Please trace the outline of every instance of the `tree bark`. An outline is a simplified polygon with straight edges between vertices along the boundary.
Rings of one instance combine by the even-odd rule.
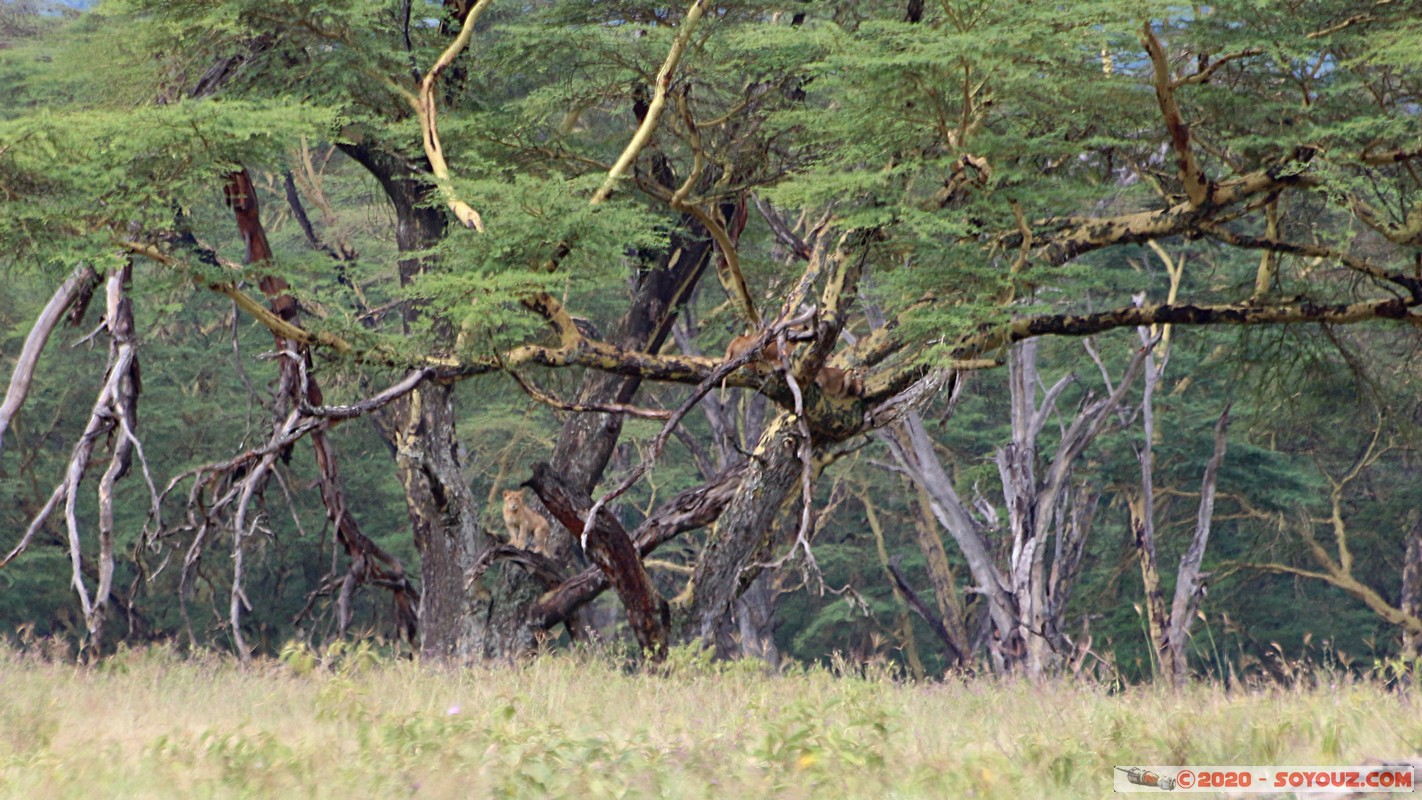
[[[781,413],[767,427],[750,459],[737,493],[718,520],[706,548],[698,561],[693,578],[690,633],[708,643],[714,641],[718,624],[731,611],[734,601],[760,570],[750,563],[752,555],[769,550],[778,513],[789,493],[797,487],[801,468],[797,453],[798,435],[792,415]]]
[[[646,657],[655,663],[665,659],[668,642],[669,606],[658,593],[643,566],[640,555],[626,531],[610,511],[601,508],[587,537],[586,553],[605,575],[621,600],[634,634]],[[545,462],[534,465],[530,484],[546,508],[569,530],[583,531],[586,517],[593,505],[591,498],[565,481]]]
[[[779,666],[781,655],[774,638],[776,604],[780,593],[775,586],[777,573],[762,570],[736,600],[732,612],[737,632],[736,643],[740,656],[759,659],[772,668]]]
[[[395,450],[396,472],[404,490],[414,541],[421,560],[421,600],[419,610],[422,650],[426,656],[464,660],[475,657],[511,656],[533,645],[530,631],[490,629],[476,621],[499,615],[496,609],[476,609],[475,597],[466,591],[466,575],[485,548],[496,544],[480,526],[475,499],[464,477],[456,433],[453,385],[426,383],[405,399],[391,404],[381,424]]]
[[[520,569],[503,570],[496,578],[493,590],[469,592],[465,582],[484,550],[498,543],[479,524],[478,505],[467,483],[457,435],[453,384],[426,381],[404,398],[395,401],[376,417],[376,424],[394,451],[397,476],[404,490],[415,544],[421,560],[421,597],[419,611],[422,650],[427,657],[461,660],[476,658],[510,659],[535,645],[534,630],[527,622],[525,610],[539,595],[539,585]],[[341,149],[374,175],[394,207],[397,221],[396,240],[400,253],[424,250],[439,242],[446,230],[443,211],[428,204],[434,190],[400,158],[367,145],[343,145]],[[422,258],[404,257],[399,264],[401,284],[409,283],[426,268]],[[419,308],[405,309],[406,322],[419,315]]]
[[[1422,619],[1422,516],[1414,511],[1406,542],[1400,594],[1400,608],[1403,613],[1415,619]],[[1404,628],[1402,643],[1402,658],[1413,659],[1422,658],[1422,638],[1410,629]]]

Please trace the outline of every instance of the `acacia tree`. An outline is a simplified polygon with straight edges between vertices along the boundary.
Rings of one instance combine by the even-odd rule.
[[[711,639],[742,590],[788,545],[809,553],[814,476],[847,447],[954,385],[959,371],[996,365],[1013,342],[1157,324],[1336,324],[1418,320],[1422,206],[1417,205],[1416,22],[1382,4],[1331,1],[1288,9],[1233,2],[1187,13],[1168,5],[1104,3],[1068,13],[1027,3],[803,6],[544,2],[504,8],[496,2],[286,4],[240,0],[221,3],[138,3],[101,9],[76,22],[75,39],[124,67],[112,78],[124,91],[89,97],[70,115],[20,114],[0,127],[0,231],[14,262],[109,275],[133,257],[222,293],[284,341],[387,376],[389,389],[342,408],[302,402],[263,448],[219,465],[230,472],[267,458],[339,415],[375,414],[394,455],[421,564],[421,642],[427,654],[488,657],[515,653],[609,585],[617,589],[644,647],[659,650],[669,625],[638,558],[673,536],[715,522],[694,569],[687,608],[689,634]],[[276,252],[259,274],[283,276],[298,302],[323,311],[321,323],[301,324],[257,301],[206,244],[218,236],[193,214],[239,164],[282,167],[299,141],[329,141],[375,180],[394,214],[392,263],[368,265],[368,286],[325,289]],[[551,453],[560,486],[533,474],[531,484],[570,533],[550,559],[533,554],[489,578],[489,564],[513,558],[481,524],[457,436],[454,396],[461,381],[547,369],[589,371],[573,399],[559,399],[522,378],[532,398],[574,411]],[[777,409],[746,456],[662,506],[632,533],[597,513],[609,496],[594,497],[627,414],[679,421],[699,395],[721,381],[760,392]],[[1253,276],[1161,301],[1134,302],[1108,251],[1177,239],[1262,255]],[[715,271],[732,325],[755,340],[736,358],[718,359],[669,346],[673,317],[706,272]],[[676,413],[636,405],[647,380],[698,386]],[[378,290],[395,314],[345,314],[342,300]],[[595,566],[569,577],[573,537],[590,549]],[[864,297],[884,307],[887,323],[870,329],[860,313]],[[775,521],[790,497],[802,504],[783,541]],[[614,286],[623,307],[606,308]]]
[[[1358,545],[1350,536],[1349,493],[1376,463],[1399,443],[1383,439],[1386,426],[1380,414],[1369,437],[1351,456],[1347,465],[1334,474],[1321,461],[1317,465],[1327,484],[1327,516],[1317,517],[1305,511],[1287,523],[1306,547],[1310,566],[1304,567],[1273,561],[1247,564],[1249,568],[1318,580],[1340,590],[1361,603],[1377,617],[1400,632],[1403,658],[1416,658],[1418,641],[1422,634],[1422,616],[1418,616],[1418,537],[1422,534],[1415,512],[1402,521],[1402,553],[1394,552],[1391,561],[1400,562],[1401,580],[1396,602],[1392,590],[1376,588],[1376,576],[1355,573],[1353,548]],[[1321,528],[1329,534],[1322,542],[1316,532]]]

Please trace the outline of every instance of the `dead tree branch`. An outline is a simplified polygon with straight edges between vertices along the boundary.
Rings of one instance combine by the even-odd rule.
[[[72,308],[76,312],[70,321],[75,325],[98,279],[93,269],[87,265],[76,268],[55,292],[38,317],[27,337],[14,367],[4,400],[0,405],[0,452],[3,452],[3,438],[12,420],[24,404],[41,354],[52,332],[66,312]]]

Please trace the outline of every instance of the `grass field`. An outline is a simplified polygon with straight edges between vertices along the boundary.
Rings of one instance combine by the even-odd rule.
[[[664,674],[632,673],[593,656],[548,656],[515,667],[459,669],[380,660],[359,649],[321,663],[304,651],[244,669],[223,656],[184,658],[162,648],[124,653],[87,668],[0,648],[0,795],[7,797],[546,797],[874,797],[1093,798],[1111,795],[1111,767],[1120,764],[1352,764],[1374,759],[1414,758],[1422,745],[1422,718],[1410,694],[1347,680],[1313,689],[1232,693],[1203,684],[1178,694],[1146,687],[1121,691],[1070,683],[1035,685],[986,679],[905,685],[883,677],[848,677],[817,669],[769,676],[751,665],[711,665],[680,651]]]

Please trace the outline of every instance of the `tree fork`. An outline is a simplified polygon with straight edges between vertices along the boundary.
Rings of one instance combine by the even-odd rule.
[[[627,532],[607,509],[600,509],[586,538],[588,556],[601,570],[618,594],[627,613],[629,622],[645,656],[653,662],[661,662],[666,655],[670,622],[669,606],[655,589]],[[528,482],[548,510],[569,530],[585,530],[585,518],[594,506],[590,497],[564,482],[547,463],[534,464],[532,479]]]
[[[703,485],[680,492],[652,513],[632,535],[639,554],[645,558],[666,542],[686,532],[702,528],[715,522],[737,492],[749,462],[741,461],[729,467]],[[599,567],[591,567],[566,581],[547,593],[532,607],[531,618],[538,627],[546,629],[566,620],[579,608],[594,599],[610,585],[606,575]]]

